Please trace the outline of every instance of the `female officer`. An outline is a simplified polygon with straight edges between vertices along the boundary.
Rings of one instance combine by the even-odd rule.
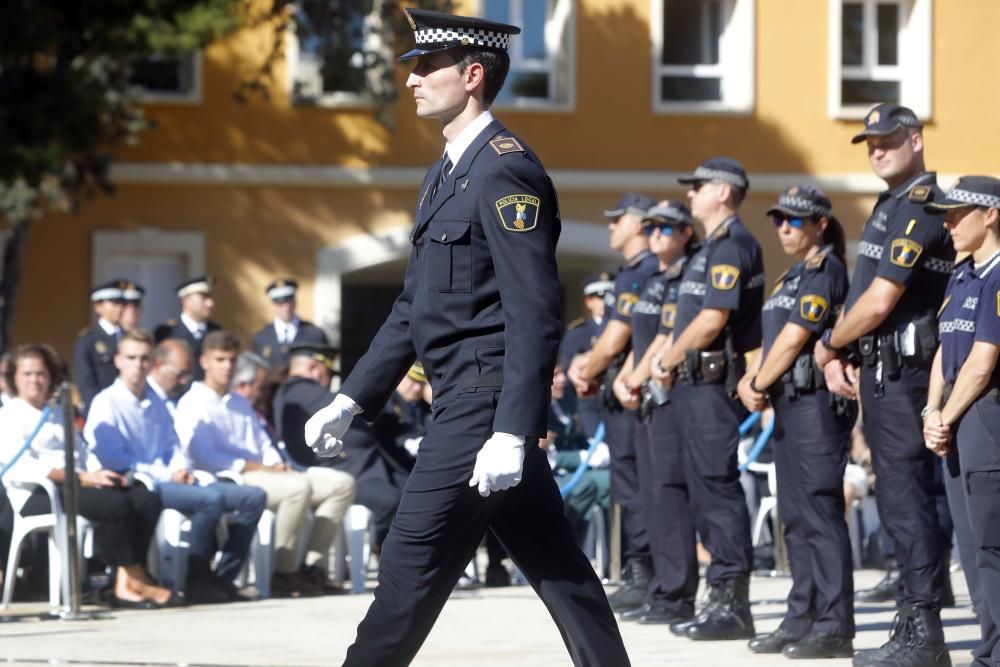
[[[1000,658],[997,628],[1000,624],[1000,526],[996,520],[1000,512],[1000,373],[997,369],[1000,340],[1000,180],[982,176],[960,177],[943,202],[926,204],[928,209],[948,212],[945,222],[957,251],[971,254],[957,265],[950,280],[939,319],[940,344],[932,368],[927,407],[923,410],[925,444],[942,456],[956,443],[972,536],[981,592],[977,607],[983,632],[981,645],[973,651],[975,665],[995,665]]]
[[[793,580],[786,616],[776,631],[750,639],[749,648],[758,653],[784,653],[787,657],[806,658],[851,657],[854,637],[852,561],[848,531],[844,517],[843,479],[855,411],[834,402],[813,362],[812,348],[824,330],[832,325],[847,294],[848,282],[844,260],[844,232],[832,214],[832,203],[820,189],[802,185],[782,192],[777,205],[769,209],[785,253],[796,258],[796,263],[779,278],[776,288],[762,308],[763,350],[739,383],[739,396],[748,410],[760,411],[769,399],[775,411],[774,443],[779,512],[786,527],[785,537]]]
[[[668,341],[672,330],[676,300],[684,265],[697,246],[690,210],[680,202],[664,201],[650,209],[643,221],[643,228],[649,240],[651,250],[659,258],[659,271],[650,278],[632,313],[632,351],[614,384],[615,394],[626,409],[639,410],[639,425],[636,431],[636,449],[640,474],[640,495],[643,517],[650,537],[654,576],[650,583],[644,606],[622,613],[622,620],[636,620],[644,624],[667,624],[692,618],[698,582],[694,529],[690,512],[682,511],[663,512],[663,508],[684,508],[688,501],[681,449],[671,425],[672,417],[664,391],[657,392],[648,382],[651,358]]]

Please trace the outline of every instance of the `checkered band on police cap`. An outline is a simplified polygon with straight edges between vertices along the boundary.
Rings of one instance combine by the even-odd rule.
[[[425,28],[414,31],[416,46],[439,45],[448,45],[477,46],[505,50],[509,48],[511,38],[510,34],[470,28],[452,27],[454,28]]]
[[[719,169],[715,169],[703,166],[699,166],[694,171],[693,176],[698,179],[707,181],[712,180],[728,183],[738,188],[745,189],[748,184],[746,179],[739,174]]]
[[[791,209],[795,211],[817,216],[829,216],[832,212],[831,208],[819,202],[797,195],[783,193],[779,198],[779,206]]]
[[[959,184],[949,190],[947,194],[947,199],[957,202],[961,202],[972,205],[990,208],[996,208],[1000,209],[1000,196],[993,195],[970,191],[961,188]]]

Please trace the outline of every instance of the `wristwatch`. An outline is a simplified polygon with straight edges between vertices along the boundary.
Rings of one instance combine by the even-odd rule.
[[[831,343],[833,329],[831,328],[824,331],[820,339],[820,341],[824,348],[832,352],[836,352],[839,351],[839,348],[834,347]]]

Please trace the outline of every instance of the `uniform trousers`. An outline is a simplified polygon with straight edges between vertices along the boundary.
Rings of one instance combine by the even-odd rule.
[[[683,615],[693,612],[699,579],[694,522],[691,515],[684,463],[684,454],[677,426],[673,403],[654,408],[648,419],[640,422],[637,430],[636,449],[648,451],[650,474],[643,478],[643,505],[646,513],[654,575],[647,593],[647,603],[656,608],[668,610]]]
[[[629,660],[602,587],[586,557],[577,546],[546,456],[533,438],[526,443],[522,479],[516,487],[483,498],[469,484],[478,451],[492,434],[498,393],[486,391],[462,395],[435,406],[433,421],[421,444],[420,454],[404,489],[402,500],[382,550],[375,600],[358,628],[357,640],[348,650],[345,665],[352,667],[400,667],[411,663],[487,529],[492,530],[549,610],[576,666],[629,667]],[[492,655],[508,655],[512,664],[520,660],[520,650],[512,638],[517,619],[496,622],[497,636],[487,649]]]
[[[741,409],[721,384],[696,384],[678,383],[671,392],[685,463],[685,476],[696,529],[712,558],[706,573],[706,581],[713,586],[727,578],[749,576],[752,566],[752,552],[749,517],[744,491],[739,480],[737,453],[739,438],[738,432]]]
[[[148,550],[162,507],[160,499],[139,483],[128,487],[98,488],[80,486],[78,490],[78,513],[93,523],[95,549],[98,557],[107,564],[113,566],[127,566],[145,563]],[[48,495],[39,488],[27,500],[21,510],[22,517],[50,513],[51,507]]]
[[[305,564],[310,566],[326,562],[330,547],[340,525],[355,496],[355,479],[347,473],[324,467],[310,467],[301,472],[273,472],[261,470],[245,472],[243,478],[245,484],[261,488],[267,493],[267,508],[275,513],[275,570],[284,574],[297,572],[301,564],[298,559],[300,530],[310,508],[314,510],[315,519],[307,540]]]
[[[637,463],[635,440],[637,421],[635,413],[624,409],[614,410],[603,409],[602,416],[605,426],[605,442],[609,445],[612,494],[613,500],[622,507],[622,521],[623,555],[626,560],[648,556],[649,552],[649,538],[642,512],[640,493],[639,467]]]
[[[852,639],[855,633],[853,599],[853,560],[845,513],[843,482],[855,414],[837,417],[829,405],[830,394],[823,390],[799,395],[794,400],[782,394],[772,399],[776,421],[773,435],[778,509],[785,528],[784,534],[792,576],[792,587],[788,596],[788,608],[781,626],[792,634],[803,635],[811,631]]]
[[[1000,625],[1000,403],[995,395],[987,394],[976,401],[962,417],[958,427],[956,440],[959,451],[962,476],[973,543],[980,598],[977,609],[981,619],[982,643],[973,651],[974,665],[1000,665],[1000,634],[997,629]]]
[[[895,543],[895,555],[901,569],[900,602],[935,609],[940,607],[939,595],[947,570],[942,558],[941,538],[936,506],[935,483],[936,456],[925,447],[920,411],[926,403],[929,379],[928,370],[903,366],[897,379],[884,378],[884,395],[876,397],[875,367],[862,366],[860,376],[860,393],[864,422],[864,434],[871,452],[873,466],[876,476],[875,492],[880,521]]]

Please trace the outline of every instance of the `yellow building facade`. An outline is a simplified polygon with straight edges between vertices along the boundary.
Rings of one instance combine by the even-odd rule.
[[[960,173],[1000,173],[1000,89],[982,74],[1000,69],[1000,53],[993,46],[993,26],[1000,24],[1000,3],[988,0],[463,0],[458,8],[522,24],[526,31],[514,49],[509,92],[493,112],[538,153],[554,177],[564,223],[559,255],[568,317],[578,312],[579,279],[585,271],[616,266],[601,214],[626,188],[659,197],[683,197],[675,178],[711,155],[730,154],[745,163],[752,186],[742,214],[765,247],[768,276],[776,277],[788,264],[763,213],[783,187],[815,181],[828,191],[850,238],[855,240],[882,183],[870,173],[864,146],[849,143],[872,102],[888,98],[913,107],[925,122],[928,168],[939,170],[944,188]],[[338,90],[346,76],[324,74],[313,56],[292,34],[268,98],[235,102],[233,91],[260,63],[271,37],[266,28],[243,31],[180,63],[176,89],[149,92],[146,111],[156,126],[142,135],[139,145],[122,153],[112,172],[118,192],[88,201],[76,214],[47,216],[30,230],[14,332],[15,341],[48,340],[67,353],[77,332],[89,322],[88,289],[98,281],[121,275],[146,285],[146,326],[176,314],[175,283],[206,271],[218,278],[216,320],[245,338],[272,318],[263,288],[277,275],[300,280],[299,310],[344,345],[348,363],[383,317],[400,287],[415,199],[425,169],[444,149],[439,125],[415,118],[410,93],[403,87],[408,67],[398,67],[399,100],[392,109],[394,132],[379,123],[362,89]],[[363,69],[363,53],[343,65]]]

